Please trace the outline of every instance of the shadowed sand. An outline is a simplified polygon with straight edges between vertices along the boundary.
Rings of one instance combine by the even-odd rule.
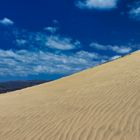
[[[56,81],[30,88],[18,91],[8,94],[0,95],[0,140],[140,140],[140,51],[114,61],[96,67],[73,75]]]

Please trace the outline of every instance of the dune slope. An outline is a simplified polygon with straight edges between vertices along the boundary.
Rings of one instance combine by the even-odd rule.
[[[56,81],[30,88],[3,95],[0,95],[0,140],[140,140],[140,51],[139,51],[132,54],[114,61],[96,67],[73,75]]]

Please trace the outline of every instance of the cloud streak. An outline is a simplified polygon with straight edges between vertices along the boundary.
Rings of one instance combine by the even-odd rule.
[[[112,9],[117,7],[117,4],[118,0],[83,0],[85,1],[80,0],[76,2],[76,6],[80,8],[81,9],[101,9],[99,10],[104,9]]]
[[[134,3],[134,5],[132,5],[130,10],[128,14],[129,14],[129,17],[136,20],[140,20],[140,2],[136,2],[138,3]]]
[[[51,50],[49,49],[56,51],[60,50],[61,51],[68,51],[78,49],[82,46],[81,45],[80,41],[72,39],[71,37],[67,37],[63,36],[60,35],[55,33],[56,34],[49,34],[45,32],[29,32],[25,30],[21,31],[17,29],[13,31],[13,33],[15,38],[14,43],[16,45],[18,49],[25,49],[40,50]]]
[[[80,47],[80,42],[78,41],[74,41],[70,38],[66,38],[58,36],[52,36],[48,37],[46,41],[46,45],[47,47],[56,49],[61,50],[70,50],[75,49]]]
[[[43,29],[53,34],[57,32],[58,28],[59,27],[54,27],[48,26],[50,27],[46,27]]]
[[[93,41],[90,45],[90,47],[91,47],[98,50],[105,51],[110,51],[114,52],[118,54],[127,54],[131,52],[132,50],[133,49],[129,46],[125,46],[113,45],[104,45],[94,42]]]
[[[7,26],[13,25],[14,23],[11,19],[4,17],[6,18],[4,18],[0,20],[0,24]]]

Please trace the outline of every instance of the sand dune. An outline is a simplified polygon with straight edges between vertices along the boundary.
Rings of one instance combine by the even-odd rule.
[[[96,67],[73,75],[56,81],[30,88],[18,91],[8,94],[0,95],[0,140],[140,140],[140,51],[114,61]]]

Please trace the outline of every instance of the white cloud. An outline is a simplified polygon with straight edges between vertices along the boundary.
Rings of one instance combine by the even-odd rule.
[[[16,39],[16,44],[20,46],[23,45],[24,45],[28,42],[26,40],[22,39]]]
[[[131,52],[133,50],[129,47],[121,46],[110,46],[111,50],[117,53],[122,54],[126,54]]]
[[[55,32],[59,29],[56,27],[45,27],[44,30],[48,31],[53,34],[53,33],[57,33]]]
[[[112,57],[111,56],[110,60],[114,60],[120,58],[122,56],[118,55],[117,55]]]
[[[132,7],[131,5],[131,11],[130,9],[129,14],[130,18],[138,20],[140,20],[140,2],[137,2],[139,3],[135,3]]]
[[[13,21],[5,17],[5,19],[4,17],[1,21],[0,19],[0,24],[2,24],[6,26],[13,25],[15,23]]]
[[[110,9],[118,7],[117,6],[117,4],[118,0],[86,0],[82,1],[84,0],[79,0],[76,4],[76,6],[82,9],[86,9],[84,8],[89,9],[94,9],[92,8],[99,9]]]
[[[77,48],[81,47],[80,46],[80,42],[78,41],[74,41],[70,38],[63,37],[57,36],[51,36],[47,38],[46,42],[46,46],[52,48],[60,50],[71,50]]]
[[[108,51],[106,50],[112,51],[119,54],[126,54],[131,52],[132,50],[133,49],[129,46],[125,46],[113,45],[103,45],[98,43],[92,42],[90,45],[90,47],[100,50],[104,51]]]
[[[52,49],[58,51],[67,51],[75,49],[79,49],[81,46],[81,45],[80,41],[76,40],[72,39],[74,38],[62,36],[58,34],[54,33],[53,34],[49,34],[46,32],[29,32],[25,30],[14,30],[13,33],[15,38],[16,39],[12,41],[19,47],[17,48],[24,49],[30,49],[37,50],[48,49]]]
[[[86,59],[100,59],[101,57],[100,55],[96,53],[92,52],[92,53],[84,51],[81,51],[77,53],[77,57],[80,57]],[[102,55],[102,59],[103,57]]]
[[[65,75],[74,73],[79,71],[96,65],[101,63],[103,61],[102,57],[97,54],[92,53],[84,51],[79,51],[79,52],[68,55],[62,54],[56,54],[48,52],[39,51],[35,52],[31,52],[27,50],[20,50],[16,51],[8,50],[0,50],[0,76],[25,76],[31,75],[46,74],[65,74]]]
[[[95,49],[102,50],[106,50],[108,48],[106,46],[95,42],[92,42],[90,45],[90,47],[97,48]]]
[[[15,51],[11,50],[4,50],[0,49],[0,76],[25,76],[42,74],[49,75],[55,74],[59,75],[68,75],[97,65],[116,58],[116,57],[111,56],[107,56],[101,55],[95,52],[89,52],[82,49],[82,43],[69,37],[67,37],[56,34],[49,35],[45,32],[30,32],[26,30],[21,30],[14,28],[13,31],[13,35],[15,38],[14,37],[13,41],[16,45],[15,46]],[[121,55],[122,53],[126,53],[130,49],[121,46],[121,51],[119,46],[103,45],[96,43],[92,42],[90,46],[97,49],[103,50],[110,50],[116,52],[117,52]]]

